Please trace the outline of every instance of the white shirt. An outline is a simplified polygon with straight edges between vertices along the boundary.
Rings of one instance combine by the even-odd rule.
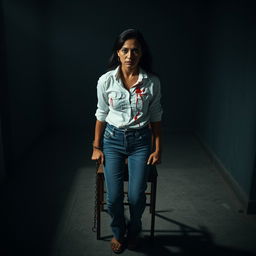
[[[162,109],[160,101],[161,95],[160,81],[158,77],[152,74],[148,75],[141,67],[139,70],[139,75],[137,81],[128,91],[124,86],[119,74],[120,65],[115,69],[107,72],[100,77],[97,84],[97,95],[98,99],[97,108],[95,115],[98,120],[104,122],[104,121],[118,128],[141,128],[145,126],[150,122],[154,122],[161,121],[162,113]]]

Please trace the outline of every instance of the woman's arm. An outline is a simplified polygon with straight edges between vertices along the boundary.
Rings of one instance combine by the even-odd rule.
[[[148,164],[159,164],[161,161],[162,141],[161,136],[161,119],[163,111],[162,108],[160,100],[161,98],[161,86],[159,78],[155,77],[154,76],[153,98],[150,104],[149,113],[150,111],[150,125],[152,129],[153,135],[153,153],[151,153],[150,157],[149,155]]]
[[[103,164],[104,160],[104,156],[101,147],[101,140],[104,128],[105,128],[105,122],[104,122],[97,120],[96,121],[95,128],[95,132],[93,144],[93,151],[91,159],[93,160],[97,160],[100,164]]]
[[[104,160],[104,156],[101,148],[102,134],[105,127],[105,120],[107,116],[109,111],[108,100],[107,96],[105,92],[105,85],[106,79],[105,75],[103,75],[98,79],[97,88],[97,96],[98,100],[96,113],[95,114],[96,118],[95,129],[95,133],[93,143],[93,151],[91,159],[93,160],[97,160],[100,164],[103,164]]]
[[[153,152],[149,157],[147,164],[152,164],[152,165],[161,163],[162,142],[161,129],[161,121],[157,121],[159,122],[151,122],[150,125],[152,129],[153,135]]]

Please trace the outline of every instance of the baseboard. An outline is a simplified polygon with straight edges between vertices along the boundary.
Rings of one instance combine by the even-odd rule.
[[[194,132],[195,137],[196,137],[209,156],[216,168],[219,172],[227,184],[234,193],[239,202],[241,206],[241,211],[248,214],[252,214],[253,212],[256,213],[256,201],[248,201],[248,197],[236,180],[233,177],[230,173],[225,167],[221,161],[205,142],[198,133]],[[250,209],[250,213],[249,213],[249,209]]]

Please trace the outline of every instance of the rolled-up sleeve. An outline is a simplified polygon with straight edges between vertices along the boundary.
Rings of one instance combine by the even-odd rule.
[[[97,100],[98,98],[97,109],[95,115],[97,119],[98,120],[104,122],[108,114],[109,110],[109,108],[107,96],[106,94],[104,84],[105,86],[105,79],[102,77],[100,77],[97,84]]]
[[[150,116],[150,122],[156,122],[161,121],[163,112],[161,104],[161,85],[160,81],[156,76],[155,79],[152,81],[154,82],[153,87],[153,96],[152,100],[150,104],[149,110]]]

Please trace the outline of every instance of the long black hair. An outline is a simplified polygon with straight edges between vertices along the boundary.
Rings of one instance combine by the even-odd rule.
[[[121,49],[126,40],[131,39],[136,39],[139,43],[141,47],[142,53],[141,60],[140,58],[139,66],[143,69],[148,73],[155,73],[153,72],[152,71],[152,57],[150,51],[146,42],[141,32],[137,29],[128,29],[124,31],[119,35],[118,35],[114,43],[111,56],[109,60],[108,66],[108,70],[112,70],[116,68],[120,63],[119,64],[118,58],[117,51]]]

